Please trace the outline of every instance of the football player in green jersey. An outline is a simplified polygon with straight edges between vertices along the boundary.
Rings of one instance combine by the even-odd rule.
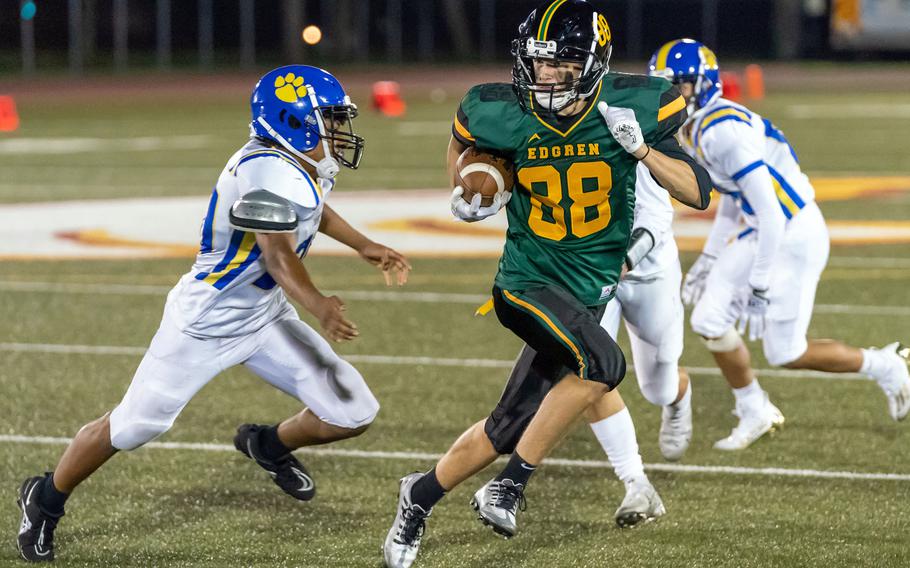
[[[498,194],[490,207],[481,207],[479,196],[466,203],[460,187],[453,191],[452,210],[456,217],[469,222],[488,217],[507,205],[509,230],[492,293],[498,320],[526,343],[493,414],[469,428],[430,472],[411,474],[401,480],[397,515],[383,545],[386,565],[405,568],[414,562],[429,513],[445,493],[504,454],[512,455],[504,470],[475,494],[472,504],[483,522],[507,538],[517,533],[515,514],[524,504],[524,488],[535,469],[585,410],[599,406],[609,413],[604,397],[619,397],[613,390],[625,375],[625,360],[620,349],[599,323],[605,304],[613,295],[630,244],[637,163],[644,163],[660,185],[681,202],[702,209],[709,205],[710,178],[678,145],[673,135],[686,118],[685,103],[673,85],[663,79],[607,72],[612,37],[606,18],[584,0],[548,0],[528,16],[513,44],[513,84],[485,84],[474,87],[466,94],[456,115],[448,155],[449,172],[468,145],[507,158],[515,164],[517,184],[512,192]]]

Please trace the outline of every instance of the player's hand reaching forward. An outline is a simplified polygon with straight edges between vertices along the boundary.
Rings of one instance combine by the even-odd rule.
[[[748,336],[750,341],[754,341],[762,339],[765,327],[765,318],[770,302],[767,296],[767,290],[753,289],[746,299],[739,318],[738,330],[740,334],[744,334],[748,326]]]
[[[684,304],[690,306],[694,306],[699,300],[704,290],[707,278],[716,259],[714,256],[702,253],[691,267],[685,276],[682,287],[681,294],[681,298]]]
[[[336,296],[328,296],[320,298],[310,311],[318,318],[321,326],[326,335],[330,339],[337,342],[351,340],[360,335],[356,324],[347,319],[344,313],[346,308],[342,300]]]
[[[641,128],[632,109],[619,107],[609,107],[606,102],[602,101],[597,104],[598,110],[606,123],[609,130],[614,139],[629,153],[639,160],[645,157],[650,150],[645,143]]]
[[[398,286],[404,285],[407,281],[409,273],[412,267],[405,256],[391,248],[374,242],[371,242],[358,251],[362,258],[371,264],[379,268],[382,272],[387,286],[392,286],[392,271],[395,271],[395,278]]]

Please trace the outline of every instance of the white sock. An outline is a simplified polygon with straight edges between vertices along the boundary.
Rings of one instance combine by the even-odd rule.
[[[687,385],[687,388],[682,398],[678,401],[669,405],[678,408],[685,408],[691,405],[692,387],[691,377]]]
[[[764,392],[757,379],[753,379],[751,383],[744,387],[732,389],[735,397],[737,406],[741,406],[750,409],[758,410],[764,405]]]
[[[643,481],[648,483],[647,478],[644,472],[642,459],[640,455],[633,422],[628,409],[624,408],[623,410],[615,414],[590,425],[601,446],[604,450],[618,478],[627,484],[633,481]]]

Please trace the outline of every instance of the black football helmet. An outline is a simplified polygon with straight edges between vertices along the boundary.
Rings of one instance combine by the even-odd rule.
[[[536,101],[538,110],[551,113],[560,111],[579,99],[591,96],[609,67],[609,60],[612,49],[612,35],[605,16],[597,11],[586,0],[547,0],[531,13],[519,27],[518,37],[512,42],[512,53],[514,60],[512,80],[521,104],[526,110],[534,106],[532,100]],[[582,65],[582,71],[577,79],[556,83],[540,83],[535,79],[534,59],[544,59],[556,62],[572,61]]]

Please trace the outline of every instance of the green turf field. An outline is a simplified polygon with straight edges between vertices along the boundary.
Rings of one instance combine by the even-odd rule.
[[[519,343],[491,317],[475,319],[470,301],[425,301],[427,297],[392,295],[369,301],[355,299],[361,291],[382,291],[381,278],[372,268],[351,258],[315,257],[306,261],[318,285],[345,298],[362,337],[339,348],[364,374],[384,407],[371,431],[331,448],[372,452],[361,456],[300,453],[319,484],[318,499],[304,505],[285,496],[252,464],[233,451],[149,448],[115,458],[75,494],[56,534],[60,566],[379,566],[379,548],[395,512],[398,476],[433,464],[418,457],[384,457],[376,452],[441,453],[465,427],[486,415],[497,398]],[[729,456],[710,449],[734,424],[732,397],[700,343],[688,332],[683,363],[694,369],[695,438],[683,465],[810,470],[804,477],[764,473],[651,471],[651,478],[667,505],[668,516],[634,532],[617,530],[611,517],[624,492],[609,470],[595,464],[544,466],[532,482],[519,537],[505,542],[474,521],[467,499],[488,477],[483,473],[448,495],[430,518],[418,566],[619,566],[628,567],[909,566],[910,424],[891,422],[880,390],[868,381],[763,374],[761,381],[788,419],[784,431],[744,452]],[[0,394],[0,538],[0,565],[18,566],[13,539],[19,519],[13,495],[22,478],[52,468],[64,446],[9,439],[11,435],[65,437],[117,404],[158,322],[167,288],[189,267],[190,259],[142,261],[3,262],[0,266]],[[18,137],[107,138],[210,136],[205,149],[0,155],[0,202],[207,194],[226,158],[246,138],[246,101],[220,96],[206,102],[147,98],[135,102],[19,104],[24,125]],[[905,108],[910,102],[906,93],[853,96],[793,92],[768,99],[759,108],[786,132],[810,174],[910,174],[910,159],[903,139],[910,117],[825,114],[828,107],[867,105]],[[910,339],[906,293],[910,270],[906,245],[836,247],[819,289],[811,337],[836,337],[863,347]],[[363,170],[343,173],[343,188],[422,188],[443,186],[442,160],[456,97],[443,103],[415,100],[406,119],[412,127],[365,112],[358,126],[369,140]],[[229,444],[237,424],[276,421],[298,410],[297,404],[240,368],[219,376],[191,402],[163,442]],[[495,260],[416,260],[410,285],[402,291],[485,295],[495,270]],[[910,192],[821,204],[831,219],[910,219]],[[656,444],[659,410],[645,403],[630,375],[620,389],[635,418],[643,457],[650,464],[663,464]],[[605,459],[588,429],[581,424],[554,457],[576,460]],[[895,473],[903,479],[825,478],[817,471],[854,474]],[[58,354],[51,346],[130,347],[119,355],[92,349]],[[799,118],[795,106],[816,108],[814,118]],[[470,366],[451,359],[486,359],[489,366]],[[753,350],[756,368],[769,368],[758,350]],[[685,254],[684,269],[695,259]]]

